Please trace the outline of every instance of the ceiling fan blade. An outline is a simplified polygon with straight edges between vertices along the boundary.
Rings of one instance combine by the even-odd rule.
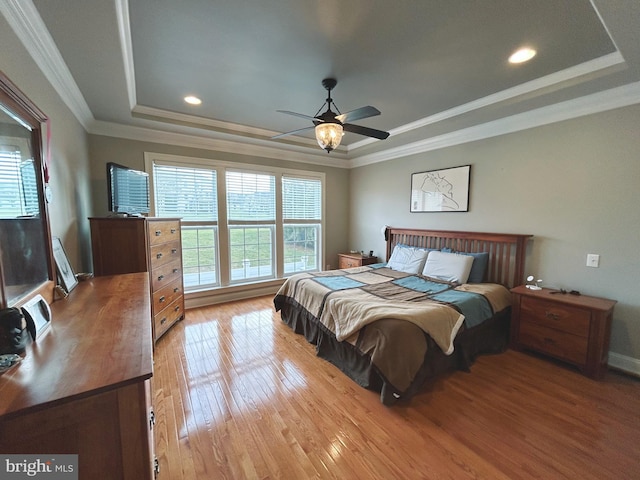
[[[382,114],[379,110],[372,106],[366,106],[335,116],[336,119],[343,123],[347,122],[371,117],[376,116]]]
[[[387,132],[370,128],[352,124],[345,123],[343,125],[343,129],[348,132],[354,133],[383,140],[389,137],[389,132]]]
[[[311,120],[318,120],[317,118],[303,114],[298,113],[294,112],[281,110],[277,110],[277,112],[295,116]]]
[[[306,127],[291,131],[274,136],[271,137],[271,139],[276,139],[281,138],[303,132],[315,128],[315,126],[309,126],[311,127]]]

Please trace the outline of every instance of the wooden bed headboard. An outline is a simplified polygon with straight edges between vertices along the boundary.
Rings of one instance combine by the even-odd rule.
[[[387,261],[396,244],[401,244],[423,248],[434,249],[448,248],[455,252],[489,252],[489,259],[485,281],[504,285],[509,288],[523,284],[525,280],[524,275],[525,258],[527,242],[533,235],[451,231],[411,229],[387,227],[385,231],[385,237],[387,241],[386,256]]]

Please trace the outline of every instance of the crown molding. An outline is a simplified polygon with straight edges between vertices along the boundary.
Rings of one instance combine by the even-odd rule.
[[[278,141],[271,139],[274,135],[278,135],[280,132],[207,118],[140,105],[136,105],[132,111],[133,116],[176,125],[187,126],[209,130],[220,135],[233,135],[240,134],[239,141],[243,142],[248,141],[252,137],[262,141],[267,141],[274,145],[278,145],[284,149],[299,147],[305,148],[309,150],[317,150],[319,144],[313,139],[295,136],[295,143],[289,143],[285,141]],[[345,146],[341,145],[331,152],[335,155],[342,155],[346,158],[348,149]]]
[[[615,88],[521,113],[452,132],[436,136],[383,151],[352,158],[352,168],[386,161],[398,158],[502,135],[610,110],[640,103],[640,81]]]
[[[220,130],[234,132],[250,136],[269,138],[280,133],[275,131],[228,122],[176,112],[140,105],[136,105],[132,112],[136,116],[150,117],[153,119],[161,119],[170,123],[195,125],[212,130]],[[296,137],[296,143],[307,145],[314,148],[318,147],[317,142],[311,139],[300,137]]]
[[[135,71],[133,57],[133,53],[130,24],[128,0],[115,0],[116,16],[118,27],[119,38],[121,47],[125,77],[125,81],[127,86],[127,91],[130,109],[133,110],[137,103],[137,99],[135,83]]]
[[[0,5],[0,10],[14,31],[47,79],[71,111],[86,130],[94,119],[93,115],[54,42],[47,28],[31,0],[1,0]]]
[[[350,168],[350,162],[345,155],[333,152],[331,156],[327,154],[309,153],[309,149],[302,147],[288,146],[286,149],[265,145],[268,141],[242,138],[242,142],[226,139],[213,138],[200,136],[189,133],[179,133],[159,130],[151,128],[98,121],[91,124],[90,134],[100,135],[146,142],[200,149],[280,160],[339,168]]]
[[[623,64],[625,60],[619,52],[609,54],[528,82],[516,86],[453,108],[404,125],[394,129],[390,130],[390,136],[396,136],[476,110],[538,91],[543,91],[551,87],[557,86],[563,83],[572,81],[577,78],[593,74],[600,71]],[[375,142],[375,139],[365,139],[349,145],[348,152],[352,151]]]

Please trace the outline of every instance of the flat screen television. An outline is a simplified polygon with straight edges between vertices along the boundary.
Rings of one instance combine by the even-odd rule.
[[[148,215],[150,211],[149,194],[149,178],[147,173],[135,170],[117,163],[109,162],[107,165],[107,171],[109,211],[115,213],[126,214],[134,216],[144,215]]]

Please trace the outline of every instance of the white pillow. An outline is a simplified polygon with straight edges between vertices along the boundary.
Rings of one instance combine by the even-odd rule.
[[[395,270],[413,274],[417,274],[421,272],[429,253],[428,250],[405,246],[406,245],[396,245],[388,262],[387,263],[387,267]]]
[[[432,277],[447,281],[459,283],[466,283],[473,263],[473,257],[471,256],[452,253],[448,253],[439,251],[432,251],[428,256],[422,274],[426,276]]]

